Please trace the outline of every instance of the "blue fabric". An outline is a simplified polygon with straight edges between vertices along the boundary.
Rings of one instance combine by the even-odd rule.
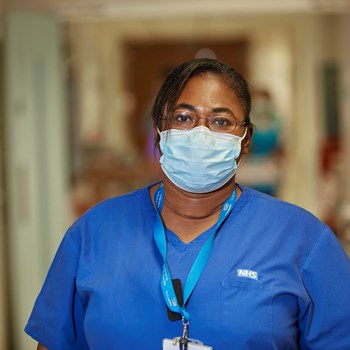
[[[166,231],[160,214],[163,206],[164,194],[164,189],[161,185],[157,190],[154,197],[154,201],[157,211],[157,217],[154,229],[154,239],[164,262],[160,283],[165,301],[169,309],[173,312],[181,314],[184,324],[188,325],[190,320],[190,316],[186,310],[186,305],[209,258],[215,237],[221,226],[232,210],[236,202],[236,191],[235,187],[229,198],[223,204],[218,220],[213,228],[213,232],[202,247],[195,260],[187,277],[182,289],[183,301],[183,306],[179,305],[172,281],[171,273],[167,261],[167,240]]]
[[[319,349],[345,350],[350,348],[350,265],[348,257],[330,229],[305,210],[242,186],[243,192],[231,213],[216,236],[210,257],[188,303],[187,309],[191,315],[190,337],[198,339],[218,350]],[[147,187],[124,196],[102,202],[84,215],[67,232],[56,255],[25,331],[50,350],[76,349],[161,350],[162,337],[171,338],[182,334],[182,321],[169,321],[159,283],[163,260],[153,240],[153,229],[156,217]],[[173,232],[167,231],[168,249],[168,261],[173,278],[179,278],[184,282],[196,256],[211,232],[209,229],[189,244],[182,243]]]

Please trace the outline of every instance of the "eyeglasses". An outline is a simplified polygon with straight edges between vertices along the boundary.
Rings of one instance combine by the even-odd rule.
[[[247,122],[238,121],[235,117],[227,115],[219,114],[215,114],[207,116],[208,117],[199,116],[193,113],[181,111],[175,111],[171,119],[171,127],[177,129],[186,130],[194,128],[198,123],[199,119],[205,119],[209,129],[215,132],[226,133],[231,133],[235,131],[238,126],[246,126]],[[165,116],[163,119],[167,119]]]

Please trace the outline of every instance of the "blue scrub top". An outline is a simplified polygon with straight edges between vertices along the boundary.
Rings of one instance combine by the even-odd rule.
[[[296,206],[276,199],[242,186],[243,191],[232,212],[218,232],[209,260],[188,303],[187,309],[191,316],[190,337],[198,339],[217,350],[240,349],[264,350],[273,349],[298,349],[341,350],[350,349],[350,262],[338,240],[329,228],[308,212]],[[127,350],[161,350],[162,338],[173,338],[182,334],[182,321],[169,321],[159,282],[163,261],[153,239],[153,231],[156,215],[147,187],[125,195],[104,201],[87,212],[67,232],[58,250],[36,302],[25,331],[50,350],[90,349]],[[184,244],[173,232],[167,231],[168,261],[173,278],[180,278],[183,284],[197,254],[210,234],[210,229],[188,244]]]

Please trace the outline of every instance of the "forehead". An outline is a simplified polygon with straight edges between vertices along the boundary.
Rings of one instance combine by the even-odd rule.
[[[194,76],[188,80],[179,96],[176,105],[181,104],[188,104],[193,106],[197,109],[207,109],[211,110],[215,108],[229,108],[237,117],[241,117],[243,120],[244,114],[243,109],[235,93],[229,85],[220,77],[210,74]]]

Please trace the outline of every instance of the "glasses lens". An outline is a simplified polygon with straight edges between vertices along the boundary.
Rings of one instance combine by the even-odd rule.
[[[196,124],[197,118],[194,116],[188,113],[184,112],[176,112],[173,117],[171,125],[173,128],[180,129],[189,129],[193,128]]]
[[[237,121],[236,119],[231,117],[222,115],[217,115],[219,116],[212,116],[208,118],[208,121],[209,127],[212,131],[219,132],[228,133],[232,132],[236,129]]]

